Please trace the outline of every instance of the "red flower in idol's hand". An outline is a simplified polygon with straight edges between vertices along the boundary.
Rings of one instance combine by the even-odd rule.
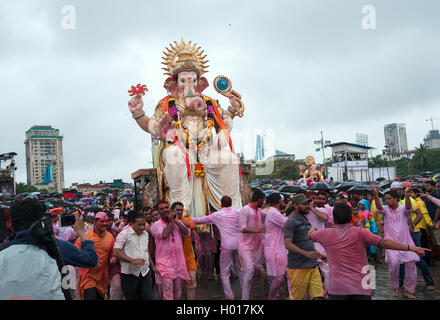
[[[137,84],[136,86],[131,86],[131,90],[128,90],[130,96],[141,96],[145,95],[146,92],[148,92],[146,85]]]

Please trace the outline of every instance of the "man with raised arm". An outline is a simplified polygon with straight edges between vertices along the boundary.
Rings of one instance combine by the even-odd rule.
[[[386,206],[383,206],[380,200],[375,186],[371,184],[371,187],[377,208],[378,213],[382,214],[384,222],[384,229],[385,237],[407,245],[407,250],[403,251],[386,250],[385,255],[385,260],[389,267],[390,279],[393,290],[393,296],[398,296],[399,288],[399,272],[400,264],[405,264],[405,277],[403,289],[403,296],[412,300],[416,298],[413,294],[415,290],[417,282],[417,273],[416,264],[420,259],[417,253],[412,250],[414,243],[410,235],[408,224],[408,220],[413,210],[409,194],[410,189],[409,185],[405,190],[405,206],[399,204],[399,195],[395,189],[385,194]]]
[[[230,268],[234,262],[241,284],[243,275],[240,269],[240,265],[238,257],[238,246],[240,234],[238,220],[239,215],[238,210],[232,208],[232,199],[228,196],[223,196],[221,200],[222,209],[207,216],[197,218],[193,218],[193,222],[197,225],[202,224],[215,224],[219,230],[221,238],[220,259],[219,266],[220,264],[220,274],[226,300],[233,300],[234,297],[230,281]]]

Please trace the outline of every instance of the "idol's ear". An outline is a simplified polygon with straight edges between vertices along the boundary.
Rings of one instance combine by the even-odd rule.
[[[177,81],[171,76],[165,80],[164,87],[167,91],[171,93],[171,95],[176,96],[177,94]]]
[[[203,77],[198,80],[197,85],[195,89],[196,89],[197,94],[201,94],[209,85],[208,80],[204,77]]]

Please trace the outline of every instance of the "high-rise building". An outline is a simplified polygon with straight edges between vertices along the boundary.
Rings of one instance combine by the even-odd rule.
[[[397,123],[391,123],[393,124],[388,124],[384,126],[384,130],[385,142],[386,146],[388,146],[390,154],[404,153],[408,151],[408,145],[407,141],[406,128],[404,123],[399,124]]]
[[[34,126],[26,131],[26,141],[25,139],[26,153],[27,183],[34,186],[47,189],[53,191],[61,192],[64,187],[64,167],[62,142],[63,138],[60,134],[59,129],[52,128],[52,126]]]
[[[255,161],[260,161],[264,160],[264,142],[263,135],[258,134],[256,137],[257,138],[256,143],[256,150]]]
[[[364,146],[368,146],[368,134],[360,133],[356,133],[356,144],[358,144]]]
[[[424,139],[424,143],[428,149],[439,149],[440,147],[440,135],[439,130],[430,130],[428,134]]]

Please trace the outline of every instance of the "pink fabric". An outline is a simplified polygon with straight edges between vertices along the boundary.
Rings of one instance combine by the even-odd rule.
[[[325,226],[326,228],[330,228],[334,226],[335,222],[334,224],[333,211],[333,207],[332,207],[325,203],[324,208],[329,217],[329,219],[325,222]]]
[[[106,213],[102,212],[99,212],[95,214],[95,219],[107,219],[108,217]]]
[[[385,238],[391,239],[406,245],[414,246],[414,243],[410,235],[408,224],[408,219],[412,211],[412,207],[410,210],[406,210],[404,205],[399,205],[397,209],[394,211],[387,206],[383,206],[383,210],[376,210],[383,215]],[[388,263],[393,263],[397,262],[401,264],[409,262],[418,262],[420,259],[416,253],[411,251],[406,251],[388,250],[385,251],[385,261]]]
[[[264,245],[264,253],[266,261],[267,275],[270,276],[284,276],[287,268],[287,258],[288,250],[285,248],[284,239],[283,227],[288,218],[284,216],[275,208],[271,207],[268,211],[265,222],[266,229]]]
[[[322,230],[326,228],[326,221],[321,220],[314,212],[310,211],[308,215],[306,216],[312,226],[318,230]],[[319,268],[324,278],[323,287],[327,291],[329,284],[329,269],[328,264],[320,259],[318,259]],[[327,207],[316,207],[316,209],[325,213],[333,218],[331,207]],[[322,254],[326,255],[326,252],[322,245],[318,242],[315,242],[314,245],[316,250]]]
[[[269,276],[270,286],[268,298],[268,300],[276,300],[280,288],[282,284],[284,279],[284,275],[280,276]]]
[[[391,285],[393,289],[397,289],[399,286],[399,270],[400,264],[405,264],[405,271],[404,286],[409,292],[414,293],[417,282],[417,271],[415,262],[420,260],[419,256],[414,252],[410,251],[400,251],[387,249],[385,252],[385,260],[389,265],[389,269]],[[385,239],[386,238],[408,245],[415,246],[410,234],[407,221],[413,209],[407,210],[404,205],[399,205],[395,211],[385,205],[382,210],[376,210],[383,215]]]
[[[173,228],[169,236],[165,239],[163,239],[162,234],[163,230],[167,227],[167,223],[161,219],[152,224],[151,233],[155,237],[156,251],[156,267],[160,273],[162,278],[174,279],[179,278],[183,280],[190,280],[190,278],[186,266],[182,242],[182,235],[176,224],[173,225]],[[185,236],[189,238],[189,235]]]
[[[116,273],[111,276],[109,274],[110,284],[110,295],[109,293],[110,300],[122,300],[123,296],[121,284],[120,273]]]
[[[372,215],[370,211],[366,210],[361,210],[363,211],[359,211],[359,215],[361,215],[365,218],[370,220],[372,217]]]
[[[241,232],[240,234],[238,250],[240,262],[243,271],[242,292],[242,300],[249,300],[250,292],[252,285],[254,270],[261,270],[264,254],[264,246],[263,239],[264,233],[245,233]],[[255,210],[248,205],[239,210],[239,230],[241,231],[245,228],[258,228],[263,226],[262,219],[266,218],[266,213],[260,209]]]
[[[193,218],[193,222],[197,225],[198,224],[215,224],[220,231],[221,239],[221,247],[232,250],[237,250],[240,233],[238,225],[238,219],[239,215],[238,210],[231,207],[229,208],[224,208],[218,211],[206,216],[198,218]]]
[[[329,282],[328,293],[335,295],[371,295],[371,290],[362,288],[362,281],[367,273],[362,273],[362,269],[368,264],[366,253],[366,248],[370,245],[378,246],[382,238],[362,228],[355,227],[350,224],[339,225],[337,223],[333,228],[329,228],[318,231],[312,232],[310,237],[313,241],[318,242],[323,246],[327,254],[329,271]]]
[[[57,239],[61,239],[60,236],[60,231],[57,225],[58,224],[53,224],[53,230],[54,234]]]
[[[74,231],[72,227],[68,227],[65,231],[64,235],[64,239],[65,241],[74,242],[76,240],[77,236],[76,232]]]
[[[160,289],[161,295],[163,300],[180,300],[181,296],[181,283],[182,283],[180,278],[172,279],[161,277],[160,282]]]
[[[414,293],[417,283],[417,270],[415,262],[404,263],[405,269],[404,286],[410,293]],[[399,289],[399,277],[400,263],[394,261],[389,263],[389,267],[390,279],[392,289]]]
[[[239,210],[239,220],[238,218],[239,230],[242,231],[245,227],[252,228],[259,228],[264,226],[263,221],[266,216],[265,212],[259,208],[255,211],[248,205]],[[262,248],[262,243],[263,233],[242,233],[241,231],[239,241],[239,250],[247,250],[254,251],[259,248]]]
[[[214,238],[210,232],[203,232],[205,233],[200,233],[199,236],[200,242],[202,249],[203,252],[207,252],[209,251],[213,253],[216,253],[217,251],[217,239]]]
[[[203,255],[203,259],[208,276],[213,276],[214,274],[214,270],[215,254],[217,250],[217,240],[212,238],[211,233],[200,233],[199,236],[200,247]]]
[[[222,247],[221,249],[219,265],[220,267],[220,275],[225,295],[225,299],[229,300],[233,300],[234,298],[233,292],[231,287],[230,278],[230,270],[234,262],[236,271],[237,271],[240,283],[241,285],[243,278],[243,272],[242,272],[238,257],[238,250],[233,250],[227,249]]]

